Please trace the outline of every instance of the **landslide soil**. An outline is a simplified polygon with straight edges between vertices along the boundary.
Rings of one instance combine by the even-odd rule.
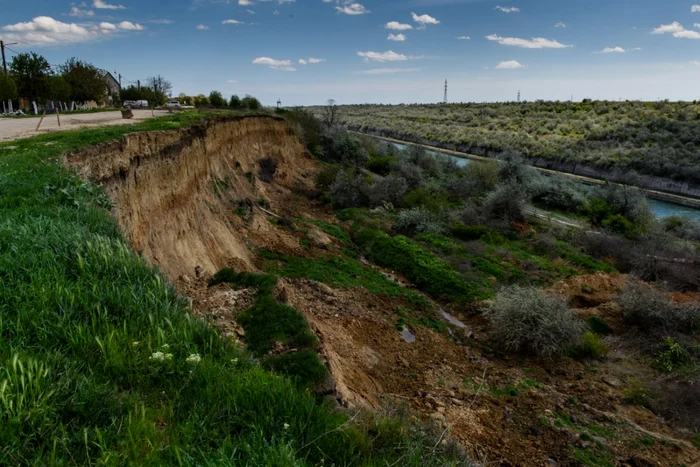
[[[647,409],[624,404],[623,391],[633,377],[646,375],[643,365],[621,338],[608,338],[612,353],[602,362],[577,362],[567,358],[549,361],[506,355],[489,338],[487,323],[477,314],[460,317],[468,327],[441,332],[421,326],[408,326],[417,339],[408,344],[397,330],[397,309],[406,304],[397,299],[374,295],[362,288],[332,288],[313,280],[281,278],[275,291],[277,299],[292,306],[305,315],[322,344],[321,351],[333,378],[337,400],[346,407],[367,407],[379,410],[388,405],[403,404],[444,427],[445,434],[459,441],[483,465],[543,466],[560,465],[698,465],[700,454],[687,439],[689,434],[668,424]],[[190,298],[193,312],[206,319],[232,339],[245,341],[245,334],[236,322],[237,316],[254,302],[255,290],[235,291],[225,284],[207,288],[207,278],[223,266],[255,272],[263,262],[256,255],[260,248],[290,256],[318,257],[339,254],[340,242],[308,224],[299,225],[299,218],[312,218],[334,223],[332,212],[311,199],[313,175],[320,167],[285,123],[272,118],[257,117],[219,120],[184,130],[129,135],[119,140],[66,156],[66,162],[76,167],[81,175],[103,184],[115,204],[114,216],[134,249],[159,268]],[[582,318],[600,314],[615,328],[621,324],[621,313],[614,301],[621,287],[630,280],[627,276],[598,274],[575,277],[555,285],[554,289],[565,295]],[[270,173],[268,160],[275,161],[275,173]],[[676,301],[694,298],[675,296]]]

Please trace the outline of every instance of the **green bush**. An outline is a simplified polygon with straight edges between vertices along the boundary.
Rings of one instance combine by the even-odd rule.
[[[651,406],[653,397],[651,391],[638,379],[631,379],[628,387],[624,388],[622,391],[625,403],[648,408]]]
[[[366,167],[370,171],[383,176],[389,175],[391,171],[391,167],[395,162],[397,158],[390,156],[374,156],[369,158],[367,162]]]
[[[263,363],[264,367],[276,373],[286,375],[298,382],[301,386],[312,388],[317,386],[324,382],[328,377],[328,373],[324,364],[314,350],[301,350],[301,351],[272,356],[265,359]]]
[[[602,222],[602,226],[614,232],[624,236],[631,239],[636,235],[636,230],[634,224],[627,219],[623,215],[616,214],[608,217]]]
[[[689,367],[692,363],[690,356],[684,347],[669,337],[665,337],[663,342],[659,347],[656,357],[653,362],[653,366],[660,370],[668,373]]]
[[[573,358],[581,360],[588,359],[593,359],[598,360],[606,356],[609,351],[609,346],[605,344],[599,336],[590,331],[583,334],[578,345],[574,346],[570,352]]]
[[[450,230],[453,236],[461,240],[467,241],[482,240],[487,244],[498,245],[505,243],[505,239],[501,234],[490,229],[484,226],[466,226],[463,224],[458,222],[450,224]]]
[[[612,208],[603,200],[597,197],[592,197],[588,202],[585,208],[585,211],[589,219],[593,225],[600,226],[606,219],[612,215]]]
[[[223,283],[229,283],[240,288],[257,288],[260,294],[270,294],[277,282],[277,278],[271,275],[242,272],[238,273],[231,268],[224,268],[219,271],[209,280],[208,285],[211,287]]]
[[[600,316],[595,315],[588,318],[586,322],[593,333],[601,335],[607,335],[612,334],[612,330],[607,322]]]
[[[577,319],[562,297],[551,295],[532,287],[511,286],[500,291],[486,312],[486,316],[491,323],[496,340],[509,350],[531,352],[543,357],[551,357],[562,353],[578,342],[584,327]]]

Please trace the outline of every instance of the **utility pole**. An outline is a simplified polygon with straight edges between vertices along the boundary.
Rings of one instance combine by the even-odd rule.
[[[282,104],[281,99],[282,98],[278,99],[277,104],[277,108],[280,109]]]
[[[2,57],[2,58],[4,73],[7,74],[7,66],[6,62],[5,49],[6,45],[15,45],[18,43],[14,43],[6,44],[0,40],[0,46]]]
[[[138,89],[141,90],[140,80],[137,80]]]
[[[445,80],[445,84],[444,95],[443,103],[446,104],[448,103],[448,93],[447,95],[448,89],[448,82],[449,81]]]
[[[517,100],[518,104],[519,103],[521,99],[521,95],[520,91],[518,91]]]

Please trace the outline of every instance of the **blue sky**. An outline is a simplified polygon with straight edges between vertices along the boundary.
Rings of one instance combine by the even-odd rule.
[[[57,65],[73,55],[123,75],[123,85],[161,73],[173,83],[174,93],[207,94],[214,88],[227,96],[251,94],[272,106],[280,97],[284,105],[313,105],[333,98],[340,103],[405,103],[442,101],[444,79],[449,80],[449,100],[453,102],[514,100],[520,90],[524,100],[546,99],[559,100],[604,99],[687,100],[700,99],[700,0],[568,0],[546,1],[524,0],[154,0],[86,0],[82,3],[59,0],[1,0],[0,36],[14,52],[36,51]]]

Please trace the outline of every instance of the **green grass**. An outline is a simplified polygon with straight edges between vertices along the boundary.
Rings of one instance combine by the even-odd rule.
[[[333,224],[311,219],[302,218],[300,221],[309,223],[318,227],[325,233],[339,240],[347,245],[353,244],[349,236],[339,225]]]
[[[0,419],[0,465],[281,465],[382,465],[400,463],[408,465],[436,465],[462,458],[433,457],[434,441],[391,432],[380,447],[365,426],[349,422],[347,416],[325,405],[285,377],[267,372],[227,340],[189,314],[186,304],[165,280],[127,247],[109,213],[109,201],[97,188],[74,177],[54,161],[63,151],[112,139],[128,132],[177,128],[200,119],[198,112],[183,113],[130,126],[57,133],[0,145]]]

